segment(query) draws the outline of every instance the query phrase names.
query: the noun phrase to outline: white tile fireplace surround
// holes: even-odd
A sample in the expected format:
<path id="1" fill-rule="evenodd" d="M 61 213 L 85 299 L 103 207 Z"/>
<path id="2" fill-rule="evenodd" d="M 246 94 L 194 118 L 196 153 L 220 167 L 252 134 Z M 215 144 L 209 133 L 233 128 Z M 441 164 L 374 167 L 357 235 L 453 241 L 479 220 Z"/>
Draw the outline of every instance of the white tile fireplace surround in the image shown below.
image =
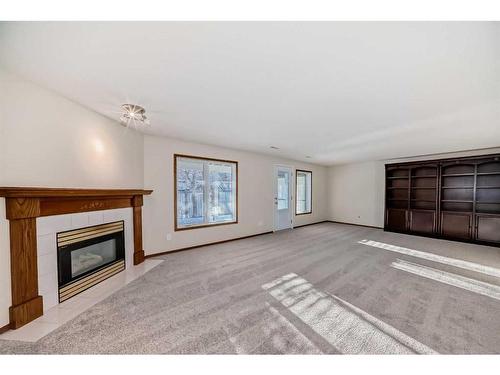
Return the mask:
<path id="1" fill-rule="evenodd" d="M 125 254 L 126 269 L 133 268 L 133 254 L 134 250 L 133 237 L 133 215 L 132 208 L 117 209 L 50 216 L 36 218 L 37 242 L 37 253 L 38 275 L 39 295 L 43 296 L 43 303 L 44 313 L 58 304 L 58 270 L 56 235 L 59 232 L 83 228 L 91 226 L 124 220 Z M 94 288 L 99 287 L 99 284 L 93 287 Z"/>

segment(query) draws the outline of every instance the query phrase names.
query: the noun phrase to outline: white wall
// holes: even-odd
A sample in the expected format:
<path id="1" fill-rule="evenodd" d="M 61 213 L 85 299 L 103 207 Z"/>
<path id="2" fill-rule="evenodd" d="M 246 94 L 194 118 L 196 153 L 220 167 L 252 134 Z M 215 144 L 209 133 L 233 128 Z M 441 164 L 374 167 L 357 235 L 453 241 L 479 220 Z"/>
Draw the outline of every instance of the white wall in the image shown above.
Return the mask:
<path id="1" fill-rule="evenodd" d="M 313 178 L 313 209 L 311 215 L 301 215 L 294 218 L 295 226 L 327 220 L 328 212 L 326 203 L 327 197 L 327 168 L 264 155 L 174 140 L 168 138 L 145 136 L 144 143 L 144 186 L 154 190 L 153 194 L 145 198 L 143 219 L 144 247 L 146 254 L 150 254 L 265 232 L 273 230 L 274 184 L 274 164 L 290 165 L 295 168 L 311 170 Z M 238 189 L 239 201 L 238 223 L 234 224 L 174 232 L 174 200 L 173 157 L 175 153 L 239 161 Z M 171 235 L 171 239 L 167 241 L 167 235 Z"/>
<path id="2" fill-rule="evenodd" d="M 380 227 L 384 226 L 385 166 L 383 165 L 391 163 L 417 161 L 490 154 L 500 153 L 500 147 L 480 150 L 449 153 L 390 160 L 348 164 L 329 167 L 328 172 L 329 219 L 335 221 Z"/>
<path id="3" fill-rule="evenodd" d="M 329 219 L 335 221 L 364 225 L 383 227 L 384 209 L 384 162 L 370 162 L 341 165 L 330 167 L 328 173 Z"/>
<path id="4" fill-rule="evenodd" d="M 125 128 L 115 122 L 47 90 L 0 69 L 0 186 L 88 187 L 103 188 L 143 188 L 143 135 Z M 11 303 L 10 278 L 10 256 L 8 232 L 8 222 L 5 218 L 5 200 L 0 197 L 0 328 L 8 323 L 8 308 Z"/>
<path id="5" fill-rule="evenodd" d="M 0 186 L 47 186 L 58 187 L 143 188 L 143 135 L 121 126 L 115 122 L 45 89 L 23 80 L 0 69 L 0 148 L 1 152 L 0 165 Z"/>

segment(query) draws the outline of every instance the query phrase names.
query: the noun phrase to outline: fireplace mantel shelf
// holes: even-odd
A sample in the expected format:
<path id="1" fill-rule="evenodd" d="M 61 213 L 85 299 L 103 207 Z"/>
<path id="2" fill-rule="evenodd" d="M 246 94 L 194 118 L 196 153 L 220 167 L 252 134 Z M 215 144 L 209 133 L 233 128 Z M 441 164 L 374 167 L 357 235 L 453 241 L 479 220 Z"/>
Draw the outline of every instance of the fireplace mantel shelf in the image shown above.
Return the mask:
<path id="1" fill-rule="evenodd" d="M 61 197 L 122 197 L 128 197 L 138 195 L 150 195 L 153 190 L 131 189 L 93 189 L 71 188 L 53 188 L 31 187 L 0 187 L 0 197 L 19 198 L 37 198 L 50 197 L 54 198 Z"/>
<path id="2" fill-rule="evenodd" d="M 143 203 L 143 196 L 152 194 L 152 190 L 132 189 L 96 189 L 62 188 L 20 187 L 0 187 L 0 197 L 6 197 L 6 216 L 8 220 L 27 218 L 32 218 L 73 213 L 131 207 L 140 207 Z"/>
<path id="3" fill-rule="evenodd" d="M 69 188 L 16 187 L 0 187 L 0 197 L 4 197 L 6 201 L 6 217 L 9 221 L 10 231 L 11 273 L 12 305 L 10 309 L 10 327 L 16 329 L 37 318 L 43 314 L 43 301 L 38 292 L 36 227 L 36 218 L 46 216 L 125 208 L 131 207 L 133 212 L 134 249 L 133 258 L 134 265 L 144 262 L 144 253 L 142 241 L 142 214 L 143 196 L 152 194 L 152 190 L 132 189 L 93 189 Z"/>

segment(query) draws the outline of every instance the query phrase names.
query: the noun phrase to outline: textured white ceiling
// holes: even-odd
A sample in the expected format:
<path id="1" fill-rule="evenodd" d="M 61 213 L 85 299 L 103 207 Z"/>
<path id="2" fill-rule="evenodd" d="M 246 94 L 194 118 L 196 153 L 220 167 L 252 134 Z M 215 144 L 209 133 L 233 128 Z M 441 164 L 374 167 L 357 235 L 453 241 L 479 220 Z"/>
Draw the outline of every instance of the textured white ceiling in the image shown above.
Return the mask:
<path id="1" fill-rule="evenodd" d="M 25 23 L 0 23 L 0 65 L 109 117 L 117 119 L 120 103 L 131 102 L 141 104 L 146 108 L 152 124 L 147 132 L 192 141 L 274 154 L 324 165 L 500 146 L 500 23 L 491 22 L 155 22 Z M 279 147 L 279 151 L 269 149 L 271 145 Z"/>

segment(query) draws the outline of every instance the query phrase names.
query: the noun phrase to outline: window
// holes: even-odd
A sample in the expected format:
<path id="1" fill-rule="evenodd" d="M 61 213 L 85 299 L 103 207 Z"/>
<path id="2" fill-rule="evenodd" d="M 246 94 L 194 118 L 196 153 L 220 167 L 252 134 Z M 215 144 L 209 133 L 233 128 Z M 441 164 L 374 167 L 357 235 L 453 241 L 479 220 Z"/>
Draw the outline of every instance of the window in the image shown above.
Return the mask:
<path id="1" fill-rule="evenodd" d="M 174 155 L 175 199 L 175 230 L 189 229 L 204 226 L 237 223 L 237 162 L 179 155 Z"/>
<path id="2" fill-rule="evenodd" d="M 279 171 L 278 174 L 278 210 L 287 209 L 288 209 L 289 205 L 289 173 L 287 173 L 283 171 Z"/>
<path id="3" fill-rule="evenodd" d="M 312 171 L 296 170 L 296 215 L 307 214 L 312 213 Z"/>

